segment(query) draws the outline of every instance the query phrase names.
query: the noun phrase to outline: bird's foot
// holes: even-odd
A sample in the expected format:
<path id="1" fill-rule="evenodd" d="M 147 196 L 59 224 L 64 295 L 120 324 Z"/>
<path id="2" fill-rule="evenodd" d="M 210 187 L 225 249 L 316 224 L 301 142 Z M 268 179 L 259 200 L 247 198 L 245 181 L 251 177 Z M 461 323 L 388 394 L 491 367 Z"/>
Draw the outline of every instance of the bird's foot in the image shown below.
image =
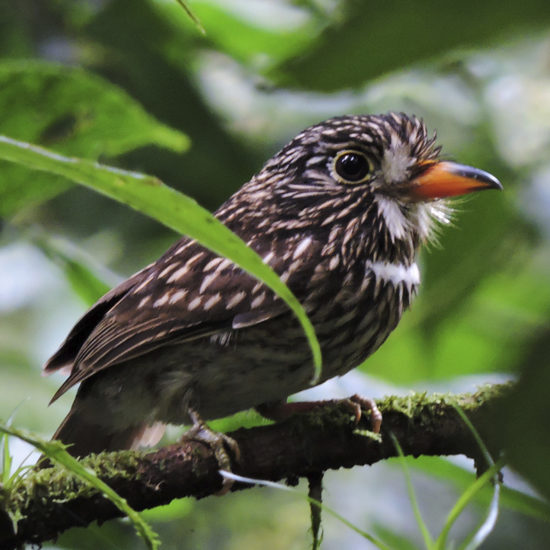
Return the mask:
<path id="1" fill-rule="evenodd" d="M 193 423 L 192 427 L 183 435 L 182 440 L 189 440 L 198 441 L 208 446 L 213 452 L 218 464 L 220 470 L 231 471 L 231 467 L 232 461 L 230 456 L 230 452 L 238 463 L 240 459 L 240 450 L 236 441 L 223 433 L 214 431 L 206 424 L 195 410 L 189 409 L 188 413 Z M 216 495 L 221 496 L 230 491 L 234 481 L 224 476 L 223 480 L 222 489 Z"/>
<path id="2" fill-rule="evenodd" d="M 382 415 L 374 399 L 370 398 L 366 398 L 356 394 L 342 401 L 349 403 L 347 405 L 351 408 L 355 415 L 357 424 L 360 420 L 364 411 L 370 413 L 371 431 L 376 434 L 380 433 L 382 422 Z"/>
<path id="3" fill-rule="evenodd" d="M 370 398 L 366 398 L 356 395 L 347 398 L 338 400 L 331 400 L 304 402 L 295 402 L 291 403 L 281 402 L 275 402 L 267 403 L 257 406 L 256 409 L 261 415 L 275 421 L 280 421 L 286 419 L 295 414 L 310 412 L 319 407 L 328 406 L 332 406 L 341 404 L 350 409 L 351 414 L 354 416 L 356 424 L 360 421 L 364 411 L 370 413 L 371 427 L 371 431 L 377 434 L 380 432 L 382 421 L 382 415 L 375 401 Z"/>

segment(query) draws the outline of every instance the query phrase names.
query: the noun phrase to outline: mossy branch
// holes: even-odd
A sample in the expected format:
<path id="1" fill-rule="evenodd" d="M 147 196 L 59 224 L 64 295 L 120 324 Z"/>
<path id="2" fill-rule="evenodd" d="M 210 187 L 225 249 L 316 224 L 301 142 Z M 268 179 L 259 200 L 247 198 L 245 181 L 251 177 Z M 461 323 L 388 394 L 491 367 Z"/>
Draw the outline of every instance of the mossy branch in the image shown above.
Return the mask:
<path id="1" fill-rule="evenodd" d="M 240 429 L 229 434 L 239 445 L 241 456 L 239 463 L 233 463 L 233 472 L 243 476 L 274 481 L 285 479 L 294 480 L 331 469 L 372 464 L 397 454 L 389 433 L 394 433 L 406 455 L 465 455 L 480 461 L 481 452 L 471 433 L 457 413 L 456 404 L 463 410 L 479 432 L 487 447 L 495 453 L 500 449 L 494 432 L 495 409 L 502 397 L 509 394 L 511 385 L 486 386 L 474 394 L 446 395 L 415 394 L 405 397 L 390 397 L 377 402 L 384 418 L 380 439 L 369 434 L 367 414 L 356 425 L 349 416 L 349 408 L 338 405 L 320 408 L 309 414 L 297 415 L 282 423 L 249 429 Z M 101 479 L 127 500 L 134 509 L 141 510 L 169 503 L 172 499 L 190 496 L 200 498 L 214 494 L 220 490 L 222 481 L 213 452 L 201 442 L 186 441 L 147 453 L 125 452 L 105 453 L 85 459 L 87 465 L 95 469 Z M 39 543 L 53 538 L 70 527 L 87 525 L 94 520 L 103 521 L 120 516 L 120 511 L 109 501 L 66 471 L 58 467 L 31 472 L 15 489 L 0 493 L 0 549 L 16 548 L 25 543 Z M 232 490 L 249 489 L 249 485 L 235 483 Z M 15 529 L 11 518 L 18 518 Z"/>

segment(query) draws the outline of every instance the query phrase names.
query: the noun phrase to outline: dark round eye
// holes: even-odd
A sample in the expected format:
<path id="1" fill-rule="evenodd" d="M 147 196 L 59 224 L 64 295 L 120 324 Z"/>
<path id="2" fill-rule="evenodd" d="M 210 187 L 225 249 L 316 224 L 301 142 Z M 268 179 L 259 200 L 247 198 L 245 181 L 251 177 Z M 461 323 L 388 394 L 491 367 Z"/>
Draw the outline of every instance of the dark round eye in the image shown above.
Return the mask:
<path id="1" fill-rule="evenodd" d="M 334 169 L 337 175 L 346 183 L 359 183 L 364 181 L 370 169 L 370 165 L 368 160 L 364 154 L 356 151 L 345 151 L 338 154 L 334 163 Z"/>

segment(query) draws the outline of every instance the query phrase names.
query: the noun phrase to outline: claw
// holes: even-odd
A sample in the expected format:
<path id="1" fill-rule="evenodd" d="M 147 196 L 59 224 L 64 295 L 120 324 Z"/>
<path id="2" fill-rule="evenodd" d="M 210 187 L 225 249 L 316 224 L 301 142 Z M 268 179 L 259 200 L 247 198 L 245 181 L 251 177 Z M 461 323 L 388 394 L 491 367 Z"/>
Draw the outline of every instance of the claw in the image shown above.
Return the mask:
<path id="1" fill-rule="evenodd" d="M 371 431 L 377 434 L 380 432 L 382 421 L 382 415 L 375 401 L 370 398 L 365 398 L 358 395 L 354 395 L 348 398 L 340 400 L 317 401 L 305 402 L 294 402 L 290 403 L 282 402 L 265 403 L 255 408 L 264 417 L 277 421 L 283 420 L 293 415 L 311 411 L 316 408 L 328 405 L 335 405 L 342 403 L 349 408 L 351 412 L 355 417 L 355 422 L 358 423 L 362 416 L 364 410 L 370 412 L 371 426 Z"/>
<path id="2" fill-rule="evenodd" d="M 237 462 L 240 460 L 240 450 L 236 441 L 223 433 L 214 431 L 203 421 L 198 412 L 193 409 L 189 408 L 188 413 L 194 425 L 183 435 L 182 440 L 189 440 L 198 441 L 205 444 L 213 451 L 220 470 L 231 471 L 231 459 L 227 450 L 228 448 Z M 221 496 L 229 492 L 234 483 L 232 479 L 223 476 L 222 489 L 216 495 Z"/>
<path id="3" fill-rule="evenodd" d="M 354 409 L 356 417 L 357 424 L 360 420 L 364 410 L 370 412 L 371 430 L 376 434 L 380 433 L 382 422 L 382 415 L 374 399 L 370 398 L 366 398 L 356 394 L 347 399 L 347 400 Z"/>

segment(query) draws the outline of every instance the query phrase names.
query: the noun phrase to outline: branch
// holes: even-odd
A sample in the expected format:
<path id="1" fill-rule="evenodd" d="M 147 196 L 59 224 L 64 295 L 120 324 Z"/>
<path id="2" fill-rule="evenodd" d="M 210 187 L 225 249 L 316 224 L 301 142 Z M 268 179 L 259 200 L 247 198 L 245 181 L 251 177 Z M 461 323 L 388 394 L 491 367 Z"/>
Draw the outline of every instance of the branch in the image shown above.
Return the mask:
<path id="1" fill-rule="evenodd" d="M 330 469 L 372 464 L 397 454 L 388 433 L 394 432 L 406 456 L 463 454 L 478 461 L 481 455 L 471 433 L 457 414 L 454 405 L 460 406 L 470 419 L 491 451 L 498 452 L 499 444 L 494 438 L 494 418 L 497 402 L 510 393 L 511 385 L 487 386 L 474 394 L 436 395 L 417 394 L 406 397 L 390 397 L 377 403 L 384 417 L 380 441 L 367 433 L 368 418 L 363 417 L 358 425 L 351 420 L 348 408 L 337 404 L 320 408 L 312 413 L 297 415 L 282 423 L 249 429 L 240 429 L 228 435 L 238 443 L 241 453 L 241 460 L 233 465 L 233 472 L 243 476 L 274 481 L 286 479 L 291 481 Z M 222 479 L 218 472 L 218 465 L 211 449 L 198 441 L 185 441 L 147 454 L 128 451 L 105 453 L 85 459 L 88 465 L 135 509 L 140 510 L 166 504 L 175 498 L 191 496 L 199 498 L 214 494 L 220 490 Z M 52 539 L 70 527 L 87 525 L 95 519 L 100 522 L 120 516 L 119 510 L 109 501 L 64 470 L 57 467 L 32 472 L 15 490 L 0 495 L 0 548 L 16 548 L 25 543 L 38 543 Z M 249 485 L 235 483 L 231 490 L 247 489 Z M 15 532 L 10 518 L 19 518 Z"/>

